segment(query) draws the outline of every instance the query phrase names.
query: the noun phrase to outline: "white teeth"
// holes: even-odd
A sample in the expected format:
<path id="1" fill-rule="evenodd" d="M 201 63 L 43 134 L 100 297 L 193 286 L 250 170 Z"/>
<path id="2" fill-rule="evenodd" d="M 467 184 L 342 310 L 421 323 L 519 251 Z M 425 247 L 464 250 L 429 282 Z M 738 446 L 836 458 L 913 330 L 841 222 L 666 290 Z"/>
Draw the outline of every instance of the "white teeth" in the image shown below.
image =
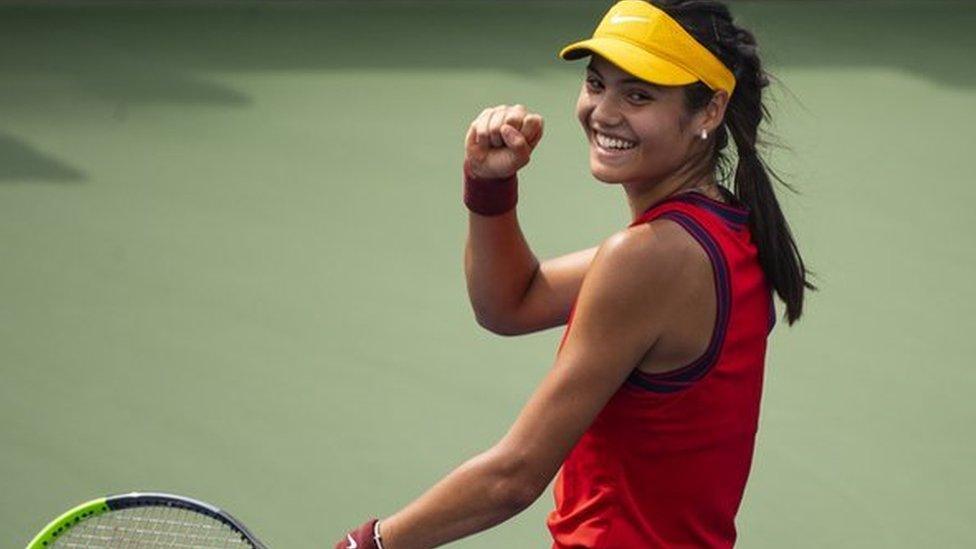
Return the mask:
<path id="1" fill-rule="evenodd" d="M 629 149 L 635 147 L 636 143 L 634 142 L 608 137 L 602 134 L 596 133 L 596 139 L 599 145 L 605 148 L 620 149 Z"/>

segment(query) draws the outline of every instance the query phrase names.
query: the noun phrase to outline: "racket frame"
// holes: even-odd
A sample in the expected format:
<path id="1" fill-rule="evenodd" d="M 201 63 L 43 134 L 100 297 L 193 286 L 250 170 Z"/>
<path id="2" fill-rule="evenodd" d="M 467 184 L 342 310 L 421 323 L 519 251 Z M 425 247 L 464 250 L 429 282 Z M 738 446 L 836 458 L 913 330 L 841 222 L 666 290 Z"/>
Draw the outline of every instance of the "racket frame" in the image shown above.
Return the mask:
<path id="1" fill-rule="evenodd" d="M 204 502 L 183 496 L 159 492 L 134 492 L 95 499 L 81 504 L 67 511 L 52 521 L 34 537 L 26 549 L 44 549 L 52 545 L 56 539 L 76 525 L 88 519 L 108 512 L 138 507 L 154 507 L 158 506 L 185 509 L 211 517 L 226 525 L 253 545 L 257 549 L 268 549 L 245 526 L 227 512 Z"/>

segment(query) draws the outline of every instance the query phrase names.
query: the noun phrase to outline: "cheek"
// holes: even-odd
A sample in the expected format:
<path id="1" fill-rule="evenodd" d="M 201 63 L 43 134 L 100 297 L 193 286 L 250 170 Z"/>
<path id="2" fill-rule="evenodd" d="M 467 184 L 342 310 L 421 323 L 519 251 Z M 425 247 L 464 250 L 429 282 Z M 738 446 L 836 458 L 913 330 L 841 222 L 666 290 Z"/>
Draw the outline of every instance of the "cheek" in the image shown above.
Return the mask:
<path id="1" fill-rule="evenodd" d="M 586 97 L 582 92 L 577 100 L 575 111 L 578 120 L 584 129 L 588 128 L 588 123 L 587 121 L 593 109 Z"/>
<path id="2" fill-rule="evenodd" d="M 660 157 L 668 157 L 679 152 L 683 146 L 681 130 L 676 126 L 674 118 L 665 116 L 655 116 L 642 121 L 640 128 L 635 128 L 635 132 L 641 139 L 641 149 Z"/>
<path id="3" fill-rule="evenodd" d="M 633 163 L 629 163 L 629 169 L 643 177 L 656 178 L 676 170 L 684 162 L 685 144 L 682 140 L 680 132 L 672 117 L 658 115 L 641 119 L 639 125 L 632 126 L 636 136 L 640 137 L 639 150 Z"/>

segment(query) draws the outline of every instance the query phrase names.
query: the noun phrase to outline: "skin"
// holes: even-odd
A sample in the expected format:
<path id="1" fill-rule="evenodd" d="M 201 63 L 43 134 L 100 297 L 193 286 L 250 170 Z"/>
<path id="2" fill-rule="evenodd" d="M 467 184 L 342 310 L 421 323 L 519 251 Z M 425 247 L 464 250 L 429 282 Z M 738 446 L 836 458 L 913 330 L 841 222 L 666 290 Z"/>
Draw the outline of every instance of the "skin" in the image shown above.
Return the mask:
<path id="1" fill-rule="evenodd" d="M 634 218 L 664 197 L 687 189 L 704 186 L 706 192 L 716 198 L 714 169 L 703 169 L 713 141 L 701 140 L 700 133 L 704 128 L 710 136 L 722 121 L 728 101 L 728 94 L 723 91 L 716 92 L 707 106 L 697 113 L 689 113 L 685 107 L 682 87 L 660 86 L 645 82 L 625 82 L 635 77 L 595 54 L 587 68 L 587 76 L 577 102 L 577 117 L 590 141 L 590 168 L 595 178 L 608 183 L 619 183 L 624 189 Z M 599 156 L 594 141 L 597 130 L 639 143 L 632 155 L 617 161 L 602 160 Z"/>
<path id="2" fill-rule="evenodd" d="M 404 508 L 380 522 L 385 549 L 434 548 L 502 523 L 532 504 L 545 490 L 574 445 L 634 368 L 660 372 L 695 359 L 710 339 L 715 303 L 711 266 L 703 250 L 691 236 L 670 220 L 657 220 L 621 230 L 597 246 L 540 263 L 527 246 L 513 211 L 491 218 L 470 213 L 465 263 L 469 294 L 479 323 L 497 333 L 515 335 L 564 324 L 570 307 L 577 302 L 573 324 L 550 369 L 503 438 L 486 451 L 465 462 Z M 723 118 L 728 95 L 719 91 L 705 109 L 696 113 L 686 112 L 680 88 L 623 81 L 631 76 L 597 55 L 593 57 L 578 98 L 576 114 L 590 143 L 590 169 L 596 179 L 623 187 L 633 217 L 670 194 L 695 189 L 710 195 L 715 186 L 712 171 L 702 163 L 713 141 L 699 139 L 702 127 L 711 135 Z M 542 118 L 519 105 L 485 109 L 471 125 L 467 133 L 465 167 L 471 175 L 487 179 L 508 177 L 526 164 L 542 135 Z M 603 131 L 638 142 L 636 150 L 617 160 L 607 160 L 596 151 L 594 131 Z"/>

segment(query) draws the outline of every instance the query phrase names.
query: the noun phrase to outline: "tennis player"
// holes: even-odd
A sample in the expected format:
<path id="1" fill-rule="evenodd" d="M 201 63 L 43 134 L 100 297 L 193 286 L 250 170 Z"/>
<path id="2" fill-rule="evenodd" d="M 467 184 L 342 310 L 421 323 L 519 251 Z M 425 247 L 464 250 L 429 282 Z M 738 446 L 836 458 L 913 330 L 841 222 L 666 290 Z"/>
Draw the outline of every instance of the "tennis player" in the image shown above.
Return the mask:
<path id="1" fill-rule="evenodd" d="M 789 325 L 801 317 L 805 289 L 814 289 L 757 150 L 759 125 L 768 115 L 761 96 L 769 81 L 761 65 L 754 35 L 734 24 L 727 6 L 715 0 L 622 1 L 612 6 L 589 39 L 569 45 L 559 53 L 563 59 L 589 58 L 576 112 L 590 145 L 590 169 L 597 180 L 622 187 L 633 221 L 599 246 L 539 263 L 524 239 L 516 217 L 517 171 L 527 164 L 544 131 L 542 117 L 519 105 L 485 109 L 467 129 L 463 200 L 470 211 L 465 263 L 469 294 L 478 323 L 495 333 L 517 335 L 566 324 L 555 362 L 506 435 L 489 450 L 465 462 L 405 508 L 383 520 L 372 519 L 345 536 L 336 549 L 414 549 L 436 547 L 497 525 L 533 504 L 554 478 L 555 507 L 546 518 L 554 549 L 722 548 L 735 545 L 735 519 L 749 474 L 758 422 L 767 337 L 775 322 L 774 293 L 781 297 Z M 726 150 L 731 139 L 737 151 L 733 179 Z"/>

